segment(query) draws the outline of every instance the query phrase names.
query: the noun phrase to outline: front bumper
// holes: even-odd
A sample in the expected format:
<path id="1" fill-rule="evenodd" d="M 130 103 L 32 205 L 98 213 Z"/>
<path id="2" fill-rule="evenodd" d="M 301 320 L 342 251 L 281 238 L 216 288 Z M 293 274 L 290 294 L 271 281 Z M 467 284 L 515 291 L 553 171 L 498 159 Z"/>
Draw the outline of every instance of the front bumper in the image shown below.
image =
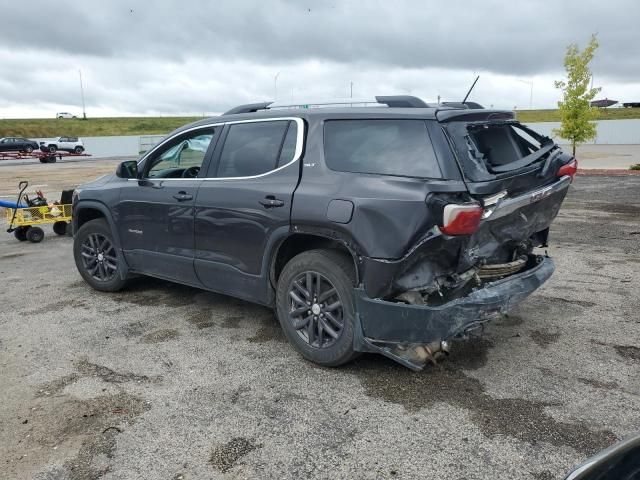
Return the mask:
<path id="1" fill-rule="evenodd" d="M 358 323 L 358 332 L 356 349 L 360 351 L 376 351 L 380 353 L 378 343 L 397 344 L 426 344 L 436 341 L 447 340 L 461 334 L 477 325 L 508 311 L 522 301 L 549 279 L 555 269 L 553 261 L 548 257 L 539 257 L 542 261 L 533 267 L 523 272 L 492 282 L 462 298 L 457 299 L 440 306 L 413 305 L 368 298 L 362 288 L 356 289 L 356 315 Z"/>

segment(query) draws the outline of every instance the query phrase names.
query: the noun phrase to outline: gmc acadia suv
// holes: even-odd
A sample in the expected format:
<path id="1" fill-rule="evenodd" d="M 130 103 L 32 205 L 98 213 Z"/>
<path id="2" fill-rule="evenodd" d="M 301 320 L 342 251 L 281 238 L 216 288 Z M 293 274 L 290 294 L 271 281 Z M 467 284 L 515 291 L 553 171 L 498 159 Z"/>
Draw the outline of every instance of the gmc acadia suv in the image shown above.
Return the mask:
<path id="1" fill-rule="evenodd" d="M 430 106 L 414 96 L 376 97 L 377 107 L 302 108 L 267 103 L 239 106 L 221 116 L 192 123 L 173 132 L 138 161 L 122 162 L 115 173 L 78 188 L 73 194 L 74 258 L 81 276 L 96 290 L 113 291 L 123 288 L 130 274 L 143 274 L 217 292 L 273 307 L 288 339 L 305 358 L 325 366 L 343 365 L 360 352 L 378 352 L 416 370 L 448 351 L 448 340 L 463 336 L 522 301 L 548 279 L 555 268 L 551 259 L 535 249 L 546 246 L 550 224 L 557 214 L 578 166 L 575 159 L 550 140 L 514 120 L 513 112 L 473 108 Z"/>

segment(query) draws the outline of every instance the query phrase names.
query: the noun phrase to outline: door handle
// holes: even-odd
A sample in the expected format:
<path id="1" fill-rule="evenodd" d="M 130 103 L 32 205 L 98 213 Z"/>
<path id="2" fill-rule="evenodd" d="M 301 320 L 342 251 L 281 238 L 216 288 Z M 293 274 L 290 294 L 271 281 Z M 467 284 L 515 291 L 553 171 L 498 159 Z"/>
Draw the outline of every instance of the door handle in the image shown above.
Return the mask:
<path id="1" fill-rule="evenodd" d="M 259 202 L 263 207 L 267 209 L 271 208 L 280 207 L 284 206 L 285 202 L 281 200 L 276 198 L 272 195 L 267 195 L 264 200 L 260 200 Z"/>
<path id="2" fill-rule="evenodd" d="M 181 202 L 181 201 L 185 201 L 190 200 L 194 197 L 190 194 L 185 193 L 187 192 L 181 191 L 177 193 L 179 194 L 173 195 L 173 198 Z"/>

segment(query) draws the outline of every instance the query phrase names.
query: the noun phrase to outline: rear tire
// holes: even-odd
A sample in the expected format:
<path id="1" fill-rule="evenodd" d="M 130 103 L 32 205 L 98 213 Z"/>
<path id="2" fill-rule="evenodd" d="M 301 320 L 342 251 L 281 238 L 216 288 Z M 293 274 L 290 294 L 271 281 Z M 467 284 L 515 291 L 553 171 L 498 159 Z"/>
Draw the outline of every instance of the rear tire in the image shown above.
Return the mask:
<path id="1" fill-rule="evenodd" d="M 48 147 L 48 151 L 51 153 L 55 153 L 57 150 L 57 146 L 55 145 L 49 145 Z"/>
<path id="2" fill-rule="evenodd" d="M 44 232 L 42 228 L 35 226 L 37 227 L 28 227 L 27 231 L 26 232 L 26 239 L 33 243 L 37 243 L 41 242 L 44 238 Z"/>
<path id="3" fill-rule="evenodd" d="M 53 224 L 53 230 L 57 235 L 62 236 L 63 236 L 67 235 L 68 225 L 68 223 L 64 221 L 58 221 Z"/>
<path id="4" fill-rule="evenodd" d="M 32 153 L 33 151 L 33 147 L 29 145 L 25 147 L 24 152 L 28 154 Z"/>
<path id="5" fill-rule="evenodd" d="M 355 303 L 353 290 L 355 283 L 355 275 L 353 263 L 349 255 L 336 250 L 311 250 L 297 255 L 286 264 L 278 280 L 276 298 L 277 316 L 288 339 L 304 358 L 320 365 L 331 367 L 342 365 L 350 361 L 358 355 L 353 349 L 355 324 Z"/>
<path id="6" fill-rule="evenodd" d="M 19 227 L 14 230 L 14 236 L 17 240 L 22 241 L 26 241 L 27 239 L 26 235 L 27 227 Z"/>
<path id="7" fill-rule="evenodd" d="M 74 153 L 77 154 L 82 154 L 84 150 L 84 148 L 80 146 L 76 146 L 74 150 Z"/>
<path id="8" fill-rule="evenodd" d="M 100 291 L 114 292 L 123 288 L 128 281 L 121 276 L 124 266 L 124 261 L 115 244 L 112 233 L 105 219 L 100 218 L 88 221 L 79 228 L 74 239 L 74 258 L 78 271 L 85 281 L 93 288 Z"/>

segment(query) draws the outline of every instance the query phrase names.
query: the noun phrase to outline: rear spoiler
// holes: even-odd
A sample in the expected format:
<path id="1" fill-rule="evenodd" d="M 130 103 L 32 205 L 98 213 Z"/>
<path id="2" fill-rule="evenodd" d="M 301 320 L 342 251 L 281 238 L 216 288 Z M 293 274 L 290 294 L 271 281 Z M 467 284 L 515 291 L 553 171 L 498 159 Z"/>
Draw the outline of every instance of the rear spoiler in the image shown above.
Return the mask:
<path id="1" fill-rule="evenodd" d="M 472 109 L 460 109 L 444 108 L 446 109 L 437 110 L 436 115 L 437 120 L 441 122 L 462 121 L 471 122 L 497 120 L 515 120 L 515 114 L 513 111 L 505 110 Z"/>

